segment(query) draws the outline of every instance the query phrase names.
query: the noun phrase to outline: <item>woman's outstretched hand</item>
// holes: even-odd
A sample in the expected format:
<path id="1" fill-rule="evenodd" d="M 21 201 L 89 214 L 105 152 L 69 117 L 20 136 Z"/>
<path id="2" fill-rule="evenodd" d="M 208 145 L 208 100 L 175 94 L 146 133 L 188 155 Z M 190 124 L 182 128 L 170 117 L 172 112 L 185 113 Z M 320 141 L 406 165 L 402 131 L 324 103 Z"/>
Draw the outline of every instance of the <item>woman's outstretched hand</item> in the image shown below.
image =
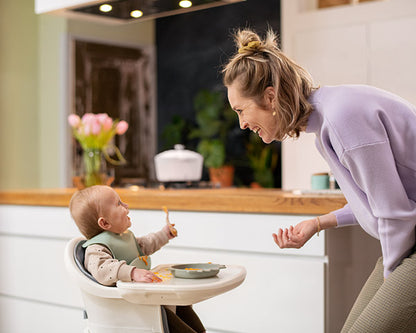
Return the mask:
<path id="1" fill-rule="evenodd" d="M 315 218 L 310 220 L 306 220 L 299 223 L 295 226 L 291 226 L 285 229 L 279 228 L 278 233 L 273 233 L 273 238 L 276 244 L 281 248 L 301 248 L 318 230 L 317 221 Z"/>
<path id="2" fill-rule="evenodd" d="M 318 218 L 313 219 L 305 220 L 299 223 L 295 226 L 291 226 L 288 228 L 283 229 L 279 229 L 277 234 L 273 232 L 273 238 L 276 244 L 281 248 L 300 248 L 318 231 L 327 229 L 332 228 L 337 226 L 337 217 L 332 213 L 320 216 L 318 225 Z"/>

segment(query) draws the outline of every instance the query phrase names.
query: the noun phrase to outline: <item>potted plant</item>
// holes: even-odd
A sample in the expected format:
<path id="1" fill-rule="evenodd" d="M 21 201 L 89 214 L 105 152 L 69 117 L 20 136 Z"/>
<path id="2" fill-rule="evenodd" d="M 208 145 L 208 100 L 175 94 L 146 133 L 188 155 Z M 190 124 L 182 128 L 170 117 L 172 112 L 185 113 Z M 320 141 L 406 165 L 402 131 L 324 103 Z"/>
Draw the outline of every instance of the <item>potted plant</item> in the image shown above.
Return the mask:
<path id="1" fill-rule="evenodd" d="M 182 144 L 187 146 L 186 138 L 189 133 L 190 123 L 182 117 L 178 115 L 174 115 L 171 120 L 171 122 L 166 125 L 163 130 L 161 134 L 161 138 L 163 143 L 162 149 L 166 150 L 167 149 L 171 149 L 174 145 L 178 144 Z"/>
<path id="2" fill-rule="evenodd" d="M 219 91 L 214 91 L 202 90 L 196 96 L 194 100 L 194 108 L 196 112 L 196 121 L 197 127 L 190 131 L 189 139 L 200 139 L 196 149 L 204 158 L 204 166 L 209 170 L 210 180 L 214 183 L 218 183 L 223 187 L 231 186 L 233 183 L 234 171 L 234 167 L 227 158 L 228 155 L 226 150 L 227 142 L 227 137 L 230 131 L 237 123 L 237 118 L 226 100 L 224 94 Z"/>
<path id="3" fill-rule="evenodd" d="M 277 165 L 278 155 L 276 151 L 274 150 L 272 145 L 267 145 L 263 143 L 261 139 L 258 135 L 254 133 L 250 133 L 249 138 L 247 145 L 247 153 L 250 165 L 253 171 L 253 182 L 251 183 L 251 187 L 265 187 L 270 188 L 274 187 L 274 171 Z"/>

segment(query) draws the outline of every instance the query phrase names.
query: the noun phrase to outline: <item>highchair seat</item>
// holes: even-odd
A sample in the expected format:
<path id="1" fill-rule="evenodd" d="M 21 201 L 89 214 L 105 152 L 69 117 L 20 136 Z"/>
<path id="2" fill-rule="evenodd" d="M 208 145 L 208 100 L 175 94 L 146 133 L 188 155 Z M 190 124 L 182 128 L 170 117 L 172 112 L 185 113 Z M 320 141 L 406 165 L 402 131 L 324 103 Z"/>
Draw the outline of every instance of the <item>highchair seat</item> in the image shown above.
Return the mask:
<path id="1" fill-rule="evenodd" d="M 244 267 L 237 265 L 228 265 L 215 277 L 200 279 L 185 279 L 170 277 L 159 283 L 117 282 L 116 287 L 110 287 L 99 284 L 83 266 L 85 250 L 82 246 L 86 239 L 82 237 L 77 237 L 68 242 L 65 252 L 65 264 L 68 271 L 75 280 L 81 290 L 88 318 L 88 328 L 91 333 L 155 332 L 168 333 L 167 326 L 164 322 L 162 305 L 191 305 L 224 293 L 240 285 L 245 280 L 246 272 Z M 160 265 L 151 270 L 165 277 L 171 265 Z"/>

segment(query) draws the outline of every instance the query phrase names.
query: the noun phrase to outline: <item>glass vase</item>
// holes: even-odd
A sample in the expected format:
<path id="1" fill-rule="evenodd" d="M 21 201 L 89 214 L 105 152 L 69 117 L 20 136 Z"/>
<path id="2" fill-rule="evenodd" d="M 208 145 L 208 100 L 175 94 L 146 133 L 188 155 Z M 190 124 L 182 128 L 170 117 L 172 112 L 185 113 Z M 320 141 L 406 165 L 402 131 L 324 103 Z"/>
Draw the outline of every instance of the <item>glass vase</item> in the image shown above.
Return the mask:
<path id="1" fill-rule="evenodd" d="M 107 164 L 103 154 L 100 149 L 84 149 L 82 155 L 80 162 L 80 166 L 76 177 L 74 177 L 74 185 L 79 189 L 96 185 L 111 185 L 114 179 L 114 170 L 111 168 L 107 168 Z"/>

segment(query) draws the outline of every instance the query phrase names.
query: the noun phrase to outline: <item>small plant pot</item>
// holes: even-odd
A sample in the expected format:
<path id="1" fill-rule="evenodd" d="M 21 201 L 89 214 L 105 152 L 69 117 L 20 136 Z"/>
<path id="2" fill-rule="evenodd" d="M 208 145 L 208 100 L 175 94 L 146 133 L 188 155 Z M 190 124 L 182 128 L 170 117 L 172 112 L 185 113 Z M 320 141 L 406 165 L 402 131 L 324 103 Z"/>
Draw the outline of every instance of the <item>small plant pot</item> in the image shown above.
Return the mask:
<path id="1" fill-rule="evenodd" d="M 230 187 L 233 185 L 234 177 L 234 170 L 235 170 L 234 166 L 231 166 L 228 165 L 217 168 L 209 168 L 209 170 L 210 180 L 213 184 L 218 185 L 221 187 Z"/>

